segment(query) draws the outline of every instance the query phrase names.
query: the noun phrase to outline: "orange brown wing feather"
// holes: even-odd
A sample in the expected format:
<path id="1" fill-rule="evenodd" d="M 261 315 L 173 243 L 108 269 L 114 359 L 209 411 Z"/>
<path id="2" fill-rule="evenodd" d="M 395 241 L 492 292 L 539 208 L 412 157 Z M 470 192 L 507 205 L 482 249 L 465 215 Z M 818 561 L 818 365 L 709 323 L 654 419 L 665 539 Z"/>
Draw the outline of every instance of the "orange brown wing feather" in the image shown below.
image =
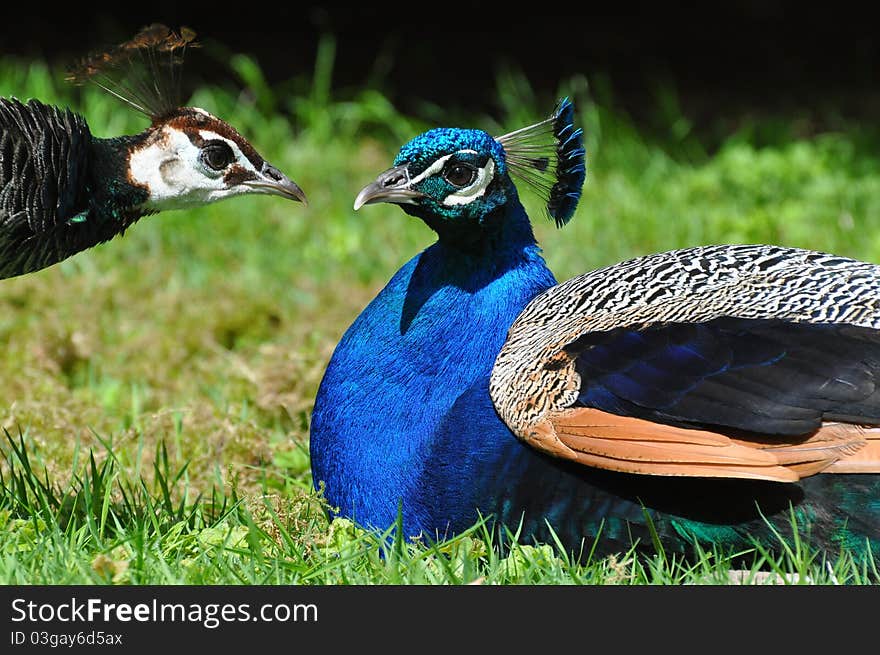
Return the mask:
<path id="1" fill-rule="evenodd" d="M 600 468 L 638 474 L 695 477 L 730 477 L 792 482 L 819 472 L 880 472 L 880 429 L 842 423 L 829 422 L 801 440 L 783 443 L 768 440 L 763 434 L 734 439 L 717 432 L 676 427 L 631 417 L 620 416 L 590 408 L 574 408 L 551 414 L 549 419 L 536 426 L 526 440 L 535 447 L 555 456 Z"/>

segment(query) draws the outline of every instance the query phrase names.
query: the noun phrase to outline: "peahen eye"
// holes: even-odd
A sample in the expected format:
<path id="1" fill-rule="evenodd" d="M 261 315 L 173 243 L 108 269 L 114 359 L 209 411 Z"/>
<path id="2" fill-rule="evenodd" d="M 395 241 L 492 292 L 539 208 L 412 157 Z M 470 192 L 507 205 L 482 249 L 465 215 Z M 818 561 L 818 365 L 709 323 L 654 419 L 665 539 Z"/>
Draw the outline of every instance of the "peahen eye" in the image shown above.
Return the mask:
<path id="1" fill-rule="evenodd" d="M 476 176 L 476 171 L 473 167 L 460 163 L 451 165 L 444 173 L 443 176 L 446 181 L 457 187 L 465 187 L 471 184 L 474 180 Z"/>
<path id="2" fill-rule="evenodd" d="M 213 141 L 204 145 L 201 151 L 201 159 L 208 167 L 216 171 L 220 171 L 226 168 L 235 158 L 231 148 L 225 142 L 219 141 Z"/>

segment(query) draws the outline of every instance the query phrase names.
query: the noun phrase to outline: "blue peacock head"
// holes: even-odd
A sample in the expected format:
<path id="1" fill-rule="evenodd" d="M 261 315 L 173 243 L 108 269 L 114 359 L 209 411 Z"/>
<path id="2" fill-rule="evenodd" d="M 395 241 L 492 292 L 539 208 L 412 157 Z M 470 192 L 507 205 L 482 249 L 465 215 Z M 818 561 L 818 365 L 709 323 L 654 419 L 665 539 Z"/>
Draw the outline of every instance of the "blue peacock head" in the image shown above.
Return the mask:
<path id="1" fill-rule="evenodd" d="M 577 207 L 585 177 L 585 152 L 582 141 L 582 130 L 574 127 L 573 104 L 565 97 L 548 119 L 500 137 L 493 137 L 480 129 L 436 128 L 417 136 L 402 147 L 393 166 L 360 192 L 355 201 L 355 211 L 366 204 L 385 202 L 399 204 L 406 212 L 420 217 L 435 229 L 444 224 L 482 223 L 498 208 L 518 198 L 511 176 L 535 189 L 544 198 L 548 216 L 560 227 L 569 221 Z"/>

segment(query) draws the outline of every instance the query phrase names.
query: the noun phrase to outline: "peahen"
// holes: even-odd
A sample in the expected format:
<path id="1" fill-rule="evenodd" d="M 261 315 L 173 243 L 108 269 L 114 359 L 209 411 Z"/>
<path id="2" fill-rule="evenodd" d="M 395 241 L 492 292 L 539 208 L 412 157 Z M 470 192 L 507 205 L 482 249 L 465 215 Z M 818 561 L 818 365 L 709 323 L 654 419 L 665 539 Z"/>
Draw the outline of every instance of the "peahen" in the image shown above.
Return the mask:
<path id="1" fill-rule="evenodd" d="M 688 555 L 694 547 L 747 550 L 758 544 L 774 551 L 797 530 L 810 545 L 829 551 L 877 552 L 880 538 L 880 266 L 818 252 L 765 245 L 706 246 L 655 254 L 594 271 L 557 284 L 542 258 L 511 175 L 545 193 L 548 214 L 561 226 L 573 216 L 585 177 L 585 155 L 571 102 L 564 100 L 548 120 L 495 139 L 481 130 L 433 129 L 404 144 L 391 168 L 362 190 L 354 207 L 388 201 L 428 223 L 439 240 L 405 264 L 347 330 L 329 362 L 314 403 L 310 448 L 314 481 L 338 513 L 371 528 L 385 528 L 400 520 L 407 536 L 449 537 L 486 516 L 524 541 L 558 538 L 572 553 L 608 553 L 638 547 Z"/>
<path id="2" fill-rule="evenodd" d="M 179 34 L 162 25 L 151 25 L 115 49 L 86 57 L 70 75 L 75 82 L 92 81 L 150 118 L 152 125 L 138 135 L 107 138 L 95 138 L 82 115 L 32 99 L 26 104 L 14 98 L 0 98 L 0 279 L 40 270 L 122 233 L 142 216 L 170 209 L 192 207 L 243 194 L 271 194 L 305 202 L 303 191 L 277 168 L 269 164 L 233 126 L 199 108 L 181 106 L 177 99 L 179 79 L 174 77 L 186 47 L 192 44 L 195 34 L 184 28 Z"/>

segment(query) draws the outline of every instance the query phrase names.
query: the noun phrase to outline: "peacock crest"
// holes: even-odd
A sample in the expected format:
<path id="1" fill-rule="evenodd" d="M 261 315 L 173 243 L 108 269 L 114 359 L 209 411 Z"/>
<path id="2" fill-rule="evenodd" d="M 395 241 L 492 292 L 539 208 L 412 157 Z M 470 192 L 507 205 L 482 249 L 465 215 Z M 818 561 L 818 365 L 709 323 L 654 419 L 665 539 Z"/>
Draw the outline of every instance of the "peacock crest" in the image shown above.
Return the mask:
<path id="1" fill-rule="evenodd" d="M 586 155 L 582 140 L 583 132 L 581 128 L 574 128 L 574 104 L 566 97 L 561 100 L 550 117 L 537 123 L 496 138 L 504 149 L 509 170 L 513 176 L 527 185 L 543 199 L 548 216 L 561 228 L 572 218 L 579 201 L 586 174 Z"/>

